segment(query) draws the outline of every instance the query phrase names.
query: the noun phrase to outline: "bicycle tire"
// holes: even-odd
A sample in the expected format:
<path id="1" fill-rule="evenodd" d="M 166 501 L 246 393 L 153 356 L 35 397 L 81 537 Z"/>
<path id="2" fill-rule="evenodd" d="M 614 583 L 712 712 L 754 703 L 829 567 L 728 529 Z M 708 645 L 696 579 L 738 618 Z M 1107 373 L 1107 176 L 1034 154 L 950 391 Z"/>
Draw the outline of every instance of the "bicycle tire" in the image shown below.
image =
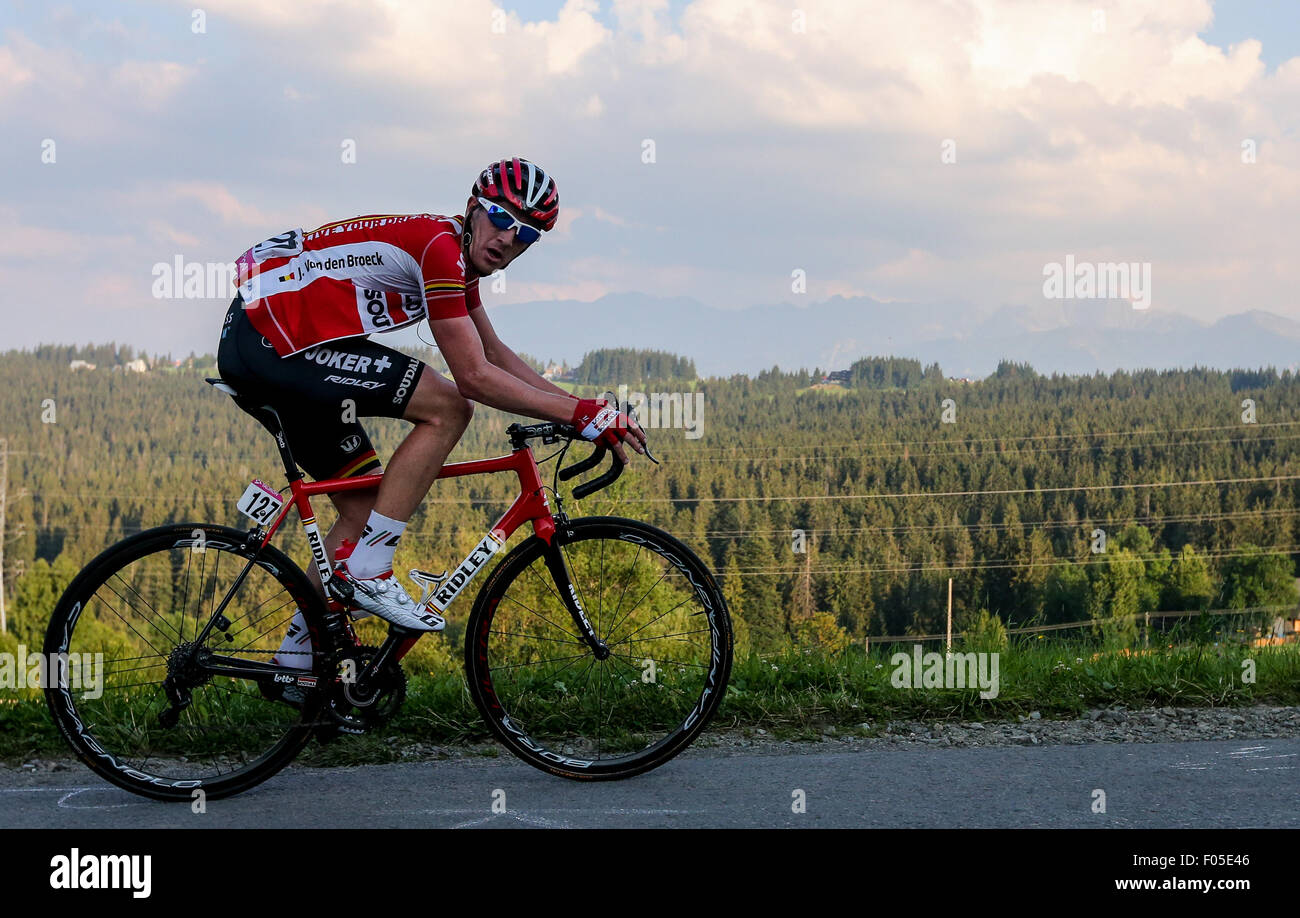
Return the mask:
<path id="1" fill-rule="evenodd" d="M 150 529 L 114 544 L 91 561 L 71 583 L 53 610 L 44 645 L 46 661 L 58 654 L 115 652 L 112 671 L 101 675 L 98 699 L 83 689 L 80 700 L 74 697 L 75 679 L 52 680 L 43 690 L 54 722 L 80 760 L 100 776 L 123 789 L 158 800 L 192 800 L 200 788 L 208 800 L 234 795 L 262 782 L 292 761 L 309 740 L 323 701 L 322 692 L 309 690 L 300 709 L 225 684 L 246 681 L 216 675 L 194 689 L 195 700 L 170 730 L 157 721 L 163 706 L 170 707 L 162 688 L 168 663 L 153 661 L 184 642 L 192 622 L 196 637 L 202 625 L 203 603 L 217 601 L 223 555 L 234 555 L 233 576 L 255 551 L 245 544 L 247 533 L 225 526 L 183 523 Z M 294 611 L 301 609 L 312 640 L 311 674 L 322 675 L 324 605 L 303 571 L 282 552 L 269 545 L 262 548 L 226 612 L 232 631 L 213 631 L 210 638 L 227 639 L 213 648 L 269 662 L 272 651 L 251 648 L 276 642 Z M 227 692 L 231 723 L 211 726 L 198 721 L 202 711 L 221 712 L 223 696 L 208 688 Z M 261 607 L 279 599 L 279 593 L 248 611 L 245 606 L 277 586 L 289 597 L 284 605 L 262 614 Z M 202 746 L 227 741 L 232 751 L 193 749 L 187 753 L 176 729 L 184 729 Z M 272 743 L 249 761 L 242 749 L 263 731 Z M 120 613 L 117 603 L 133 603 L 138 598 L 142 613 L 129 619 Z M 246 636 L 273 616 L 277 618 L 262 635 Z M 221 755 L 242 761 L 223 774 Z M 187 612 L 192 588 L 199 611 L 191 620 Z M 192 559 L 202 556 L 196 582 Z M 174 606 L 184 584 L 179 618 Z M 246 646 L 232 647 L 237 636 Z M 138 658 L 119 655 L 140 651 Z"/>
<path id="2" fill-rule="evenodd" d="M 608 660 L 597 661 L 589 646 L 580 645 L 590 659 L 584 696 L 568 690 L 565 673 L 582 661 L 553 666 L 567 658 L 533 659 L 539 642 L 576 643 L 560 635 L 574 626 L 556 595 L 548 618 L 536 609 L 520 612 L 503 600 L 527 607 L 527 602 L 510 593 L 536 564 L 543 584 L 545 543 L 535 535 L 513 549 L 493 570 L 477 596 L 467 625 L 465 659 L 468 685 L 475 704 L 497 739 L 519 758 L 548 773 L 576 780 L 616 780 L 640 774 L 664 764 L 688 746 L 710 722 L 723 698 L 732 663 L 732 628 L 724 597 L 709 569 L 691 549 L 669 534 L 648 524 L 616 517 L 589 517 L 570 521 L 555 532 L 583 606 L 598 634 L 609 641 L 613 653 Z M 637 559 L 646 548 L 658 556 L 663 574 L 637 603 L 641 602 L 676 570 L 667 598 L 658 597 L 647 615 L 659 615 L 632 631 L 625 625 L 637 606 L 620 616 L 631 580 L 643 585 L 652 577 L 627 573 L 613 614 L 604 608 L 616 595 L 605 583 L 607 549 L 626 556 L 634 545 Z M 594 758 L 591 734 L 566 733 L 565 717 L 590 723 L 591 671 L 598 661 L 602 668 L 596 687 Z M 686 624 L 686 630 L 634 637 L 655 623 L 667 620 L 666 629 Z M 526 583 L 517 590 L 539 604 L 546 599 L 544 592 Z M 591 587 L 593 545 L 600 553 L 599 586 Z M 615 753 L 602 758 L 601 734 L 608 726 Z M 673 709 L 656 724 L 655 699 L 671 702 Z M 512 651 L 493 635 L 522 637 Z M 676 611 L 693 597 L 700 605 L 699 611 Z M 508 698 L 506 688 L 520 681 L 523 689 Z M 687 641 L 681 636 L 706 632 L 708 637 Z M 601 695 L 607 691 L 610 706 L 607 720 Z M 575 563 L 574 552 L 585 545 L 583 556 Z M 615 724 L 615 708 L 621 705 L 621 721 Z M 683 603 L 671 609 L 667 604 L 681 598 Z M 540 667 L 520 676 L 523 667 Z"/>

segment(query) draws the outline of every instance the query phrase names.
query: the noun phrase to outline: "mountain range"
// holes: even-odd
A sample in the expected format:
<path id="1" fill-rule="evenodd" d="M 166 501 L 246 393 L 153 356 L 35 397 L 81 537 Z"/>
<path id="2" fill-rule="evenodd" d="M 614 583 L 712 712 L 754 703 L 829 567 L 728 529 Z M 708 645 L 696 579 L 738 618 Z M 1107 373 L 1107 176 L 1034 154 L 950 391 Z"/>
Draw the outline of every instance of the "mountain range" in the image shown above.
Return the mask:
<path id="1" fill-rule="evenodd" d="M 1300 322 L 1261 310 L 1250 310 L 1207 323 L 1166 311 L 1137 310 L 1120 300 L 1048 300 L 1036 306 L 1016 305 L 979 313 L 966 304 L 882 302 L 869 297 L 835 297 L 803 307 L 787 304 L 760 305 L 742 310 L 719 309 L 687 297 L 666 298 L 621 292 L 592 301 L 553 300 L 495 306 L 491 313 L 494 326 L 509 345 L 534 357 L 576 365 L 587 351 L 609 347 L 630 347 L 669 351 L 693 359 L 701 376 L 753 373 L 778 365 L 783 369 L 841 369 L 863 356 L 908 356 L 928 365 L 937 361 L 947 376 L 980 378 L 991 374 L 1003 358 L 1031 364 L 1039 373 L 1090 374 L 1099 371 L 1209 367 L 1219 369 L 1268 367 L 1300 369 Z"/>

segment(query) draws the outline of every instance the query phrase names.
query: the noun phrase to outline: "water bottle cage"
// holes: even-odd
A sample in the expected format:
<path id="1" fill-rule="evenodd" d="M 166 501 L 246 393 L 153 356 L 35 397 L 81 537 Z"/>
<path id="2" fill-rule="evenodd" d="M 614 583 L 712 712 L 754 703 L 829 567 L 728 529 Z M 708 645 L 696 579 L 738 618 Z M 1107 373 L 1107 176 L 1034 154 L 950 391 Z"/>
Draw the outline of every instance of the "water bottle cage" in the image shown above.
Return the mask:
<path id="1" fill-rule="evenodd" d="M 423 592 L 418 605 L 427 609 L 435 614 L 440 613 L 437 609 L 429 605 L 428 602 L 440 586 L 447 580 L 449 575 L 447 571 L 437 574 L 417 569 L 410 569 L 409 574 L 411 581 L 422 587 Z"/>

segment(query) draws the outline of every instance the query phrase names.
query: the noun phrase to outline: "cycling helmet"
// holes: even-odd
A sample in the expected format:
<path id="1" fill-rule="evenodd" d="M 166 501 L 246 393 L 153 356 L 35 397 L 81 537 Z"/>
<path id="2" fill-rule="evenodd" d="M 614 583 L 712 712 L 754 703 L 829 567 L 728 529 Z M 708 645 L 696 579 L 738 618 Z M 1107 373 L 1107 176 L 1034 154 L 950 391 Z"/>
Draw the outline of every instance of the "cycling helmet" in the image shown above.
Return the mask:
<path id="1" fill-rule="evenodd" d="M 482 171 L 470 191 L 475 196 L 506 205 L 518 213 L 520 218 L 542 231 L 549 231 L 554 227 L 558 216 L 558 193 L 554 180 L 535 164 L 525 159 L 514 157 L 493 163 Z"/>

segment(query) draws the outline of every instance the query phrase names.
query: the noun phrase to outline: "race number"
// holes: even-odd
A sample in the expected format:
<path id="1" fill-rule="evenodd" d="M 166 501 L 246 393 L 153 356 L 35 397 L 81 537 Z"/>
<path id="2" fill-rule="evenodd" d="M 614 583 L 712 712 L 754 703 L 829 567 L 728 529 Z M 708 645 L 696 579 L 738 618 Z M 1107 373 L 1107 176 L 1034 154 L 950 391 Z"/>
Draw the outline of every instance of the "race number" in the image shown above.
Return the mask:
<path id="1" fill-rule="evenodd" d="M 268 526 L 275 520 L 284 504 L 284 498 L 259 480 L 254 480 L 245 491 L 239 500 L 237 507 L 241 513 L 259 524 Z"/>

